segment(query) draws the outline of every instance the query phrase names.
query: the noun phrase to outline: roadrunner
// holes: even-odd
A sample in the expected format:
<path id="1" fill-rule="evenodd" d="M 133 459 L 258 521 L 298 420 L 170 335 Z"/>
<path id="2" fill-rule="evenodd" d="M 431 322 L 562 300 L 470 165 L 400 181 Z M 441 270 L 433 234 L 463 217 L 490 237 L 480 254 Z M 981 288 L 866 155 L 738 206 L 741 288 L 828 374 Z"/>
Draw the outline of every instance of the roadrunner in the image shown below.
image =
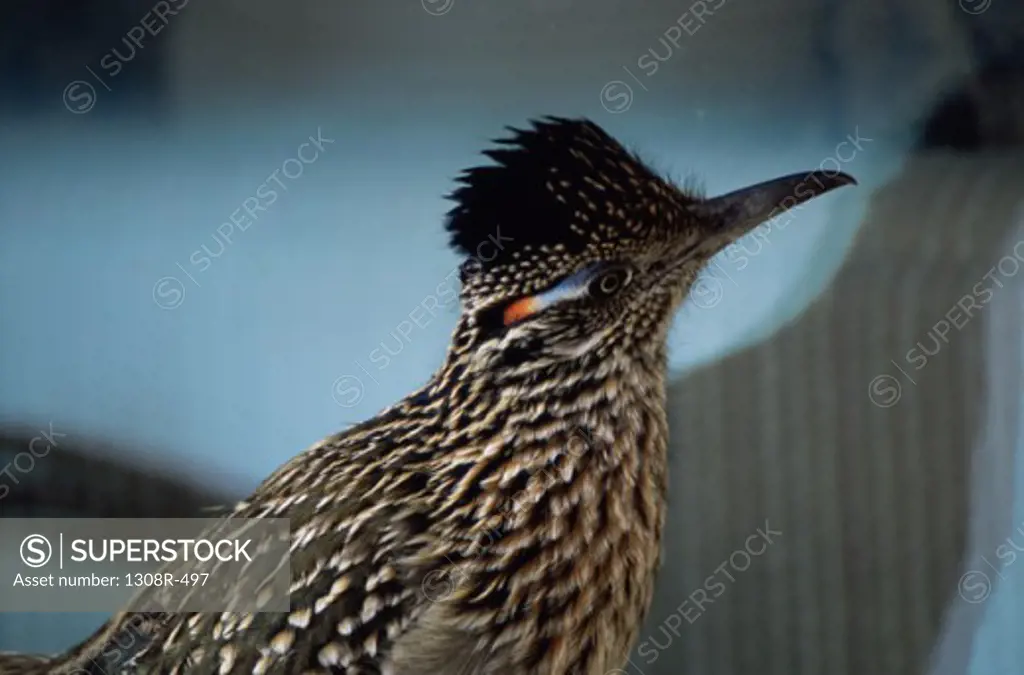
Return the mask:
<path id="1" fill-rule="evenodd" d="M 548 117 L 510 135 L 485 154 L 495 163 L 463 172 L 446 222 L 452 245 L 460 256 L 461 311 L 445 361 L 425 386 L 366 422 L 325 439 L 284 464 L 230 514 L 234 518 L 285 517 L 292 523 L 292 582 L 288 613 L 118 615 L 82 645 L 54 659 L 9 655 L 0 659 L 0 671 L 23 673 L 96 671 L 118 632 L 130 625 L 143 648 L 121 669 L 139 673 L 319 673 L 407 675 L 602 675 L 624 665 L 652 598 L 667 507 L 666 335 L 697 274 L 712 256 L 774 215 L 854 180 L 847 175 L 815 172 L 788 176 L 709 199 L 664 180 L 593 122 Z"/>

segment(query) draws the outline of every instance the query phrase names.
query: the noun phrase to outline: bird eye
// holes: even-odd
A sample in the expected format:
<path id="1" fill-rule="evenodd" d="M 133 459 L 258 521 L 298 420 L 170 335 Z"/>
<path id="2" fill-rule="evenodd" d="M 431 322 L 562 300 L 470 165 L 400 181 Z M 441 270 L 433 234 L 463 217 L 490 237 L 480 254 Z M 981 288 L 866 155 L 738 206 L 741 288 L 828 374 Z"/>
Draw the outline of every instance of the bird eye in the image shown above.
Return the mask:
<path id="1" fill-rule="evenodd" d="M 598 276 L 591 281 L 588 288 L 589 293 L 594 297 L 601 298 L 606 298 L 615 294 L 627 285 L 631 280 L 632 275 L 630 270 L 625 267 L 616 267 L 601 272 Z"/>

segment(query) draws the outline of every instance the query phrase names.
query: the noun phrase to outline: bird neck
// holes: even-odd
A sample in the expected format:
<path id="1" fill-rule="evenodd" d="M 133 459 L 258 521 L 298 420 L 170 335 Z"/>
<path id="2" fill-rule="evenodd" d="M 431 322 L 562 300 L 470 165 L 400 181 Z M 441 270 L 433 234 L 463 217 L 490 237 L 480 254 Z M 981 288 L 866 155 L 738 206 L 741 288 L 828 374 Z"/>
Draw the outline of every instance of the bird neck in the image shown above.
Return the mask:
<path id="1" fill-rule="evenodd" d="M 658 502 L 664 498 L 667 460 L 666 369 L 664 347 L 609 356 L 586 355 L 576 361 L 487 372 L 471 368 L 471 345 L 456 338 L 447 360 L 426 386 L 409 398 L 408 410 L 430 417 L 424 420 L 424 433 L 436 439 L 434 480 L 438 482 L 439 507 L 453 517 L 471 516 L 484 527 L 495 518 L 513 526 L 532 512 L 548 508 L 548 495 L 573 486 L 580 498 L 601 498 L 617 484 L 630 496 L 643 482 L 644 499 L 629 498 L 630 507 L 646 509 L 644 516 L 653 528 L 660 519 Z"/>

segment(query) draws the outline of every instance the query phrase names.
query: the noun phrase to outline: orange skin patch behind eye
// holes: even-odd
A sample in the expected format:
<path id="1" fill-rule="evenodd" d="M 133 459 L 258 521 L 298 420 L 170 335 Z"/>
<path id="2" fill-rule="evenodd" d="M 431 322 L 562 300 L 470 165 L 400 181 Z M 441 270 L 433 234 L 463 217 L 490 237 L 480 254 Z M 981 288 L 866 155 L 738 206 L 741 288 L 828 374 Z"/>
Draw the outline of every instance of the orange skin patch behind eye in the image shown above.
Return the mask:
<path id="1" fill-rule="evenodd" d="M 537 297 L 531 296 L 516 301 L 510 304 L 504 311 L 503 317 L 504 325 L 509 326 L 531 315 L 540 309 L 540 303 Z"/>

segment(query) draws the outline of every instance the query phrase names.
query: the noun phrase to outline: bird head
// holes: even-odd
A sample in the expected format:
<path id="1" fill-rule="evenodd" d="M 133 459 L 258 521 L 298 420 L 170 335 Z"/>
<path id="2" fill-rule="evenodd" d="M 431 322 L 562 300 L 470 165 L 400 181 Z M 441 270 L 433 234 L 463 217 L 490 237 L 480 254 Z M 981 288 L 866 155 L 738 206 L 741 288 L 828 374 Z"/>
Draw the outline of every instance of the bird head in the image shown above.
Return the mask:
<path id="1" fill-rule="evenodd" d="M 511 137 L 494 141 L 498 147 L 484 152 L 495 164 L 468 169 L 458 179 L 460 186 L 449 196 L 455 203 L 446 220 L 453 248 L 466 258 L 460 267 L 462 314 L 453 349 L 467 351 L 481 368 L 502 364 L 527 367 L 594 357 L 647 354 L 662 355 L 668 328 L 699 272 L 716 253 L 779 213 L 855 180 L 842 173 L 807 172 L 783 177 L 708 199 L 663 179 L 593 122 L 549 117 L 533 123 L 530 130 L 511 129 Z"/>

